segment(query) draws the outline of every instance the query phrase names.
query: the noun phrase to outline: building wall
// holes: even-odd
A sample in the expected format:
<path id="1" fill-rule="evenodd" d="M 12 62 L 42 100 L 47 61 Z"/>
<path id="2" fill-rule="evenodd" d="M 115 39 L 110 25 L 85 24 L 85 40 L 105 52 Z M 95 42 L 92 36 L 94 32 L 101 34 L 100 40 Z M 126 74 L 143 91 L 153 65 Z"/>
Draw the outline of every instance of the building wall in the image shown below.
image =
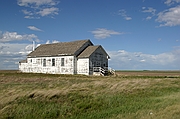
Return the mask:
<path id="1" fill-rule="evenodd" d="M 79 60 L 78 58 L 77 65 L 77 74 L 80 74 L 89 75 L 89 58 L 80 58 Z"/>
<path id="2" fill-rule="evenodd" d="M 90 66 L 90 73 L 92 73 L 94 75 L 101 75 L 101 70 L 100 72 L 98 71 L 102 69 L 100 68 L 107 70 L 108 66 L 108 59 L 107 55 L 101 47 L 99 47 L 90 57 L 90 62 L 91 60 L 90 64 L 93 66 Z"/>
<path id="3" fill-rule="evenodd" d="M 100 48 L 98 48 L 90 57 L 90 68 L 96 67 L 100 67 L 104 68 L 108 67 L 108 61 L 107 54 Z"/>
<path id="4" fill-rule="evenodd" d="M 75 70 L 76 63 L 75 65 L 76 61 L 74 60 L 76 60 L 74 56 L 59 56 L 57 57 L 41 57 L 31 58 L 27 58 L 27 63 L 20 63 L 19 66 L 20 71 L 24 72 L 41 73 L 60 74 L 75 74 L 76 72 L 76 68 Z"/>
<path id="5" fill-rule="evenodd" d="M 100 67 L 106 69 L 104 68 L 108 68 L 108 61 L 107 54 L 100 48 L 99 48 L 88 58 L 78 58 L 77 65 L 78 66 L 77 69 L 78 70 L 77 74 L 92 75 L 96 74 L 99 75 L 100 75 L 100 72 L 94 72 L 94 69 L 92 68 L 96 67 Z"/>

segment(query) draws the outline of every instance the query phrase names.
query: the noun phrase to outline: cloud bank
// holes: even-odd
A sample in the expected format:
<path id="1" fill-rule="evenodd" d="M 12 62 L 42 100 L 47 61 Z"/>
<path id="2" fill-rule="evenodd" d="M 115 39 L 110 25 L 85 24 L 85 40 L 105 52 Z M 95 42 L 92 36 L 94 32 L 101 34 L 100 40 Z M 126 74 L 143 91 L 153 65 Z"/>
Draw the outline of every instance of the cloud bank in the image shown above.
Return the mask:
<path id="1" fill-rule="evenodd" d="M 180 47 L 176 47 L 173 51 L 169 52 L 165 52 L 160 54 L 152 55 L 154 54 L 147 54 L 140 52 L 129 52 L 124 50 L 114 51 L 108 51 L 108 55 L 109 54 L 111 58 L 109 61 L 109 67 L 110 67 L 117 70 L 180 70 Z M 18 69 L 18 62 L 26 58 L 26 55 L 32 51 L 32 44 L 21 44 L 15 43 L 17 44 L 5 43 L 0 43 L 0 60 L 1 60 L 0 64 L 0 68 L 3 69 Z M 51 42 L 53 43 L 57 42 L 59 42 L 55 40 Z M 51 43 L 48 39 L 48 41 L 45 43 Z"/>
<path id="2" fill-rule="evenodd" d="M 180 0 L 166 0 L 164 3 L 169 6 L 175 4 L 176 3 L 180 3 Z"/>
<path id="3" fill-rule="evenodd" d="M 122 70 L 165 70 L 163 69 L 170 70 L 180 70 L 180 52 L 180 48 L 178 48 L 171 52 L 167 52 L 155 55 L 150 54 L 146 54 L 139 52 L 129 52 L 124 50 L 114 51 L 110 51 L 108 52 L 111 58 L 111 59 L 109 62 L 110 67 L 115 69 Z"/>
<path id="4" fill-rule="evenodd" d="M 40 42 L 40 41 L 36 35 L 32 34 L 19 34 L 16 32 L 2 32 L 0 31 L 0 64 L 0 69 L 18 69 L 18 62 L 21 60 L 25 59 L 27 54 L 31 52 L 32 50 L 32 46 L 34 45 L 26 43 L 22 43 L 22 41 L 26 41 L 31 42 L 33 41 Z M 30 27 L 31 29 L 35 29 L 37 27 Z"/>
<path id="5" fill-rule="evenodd" d="M 21 35 L 16 32 L 7 32 L 9 31 L 6 32 L 2 33 L 4 32 L 0 32 L 0 42 L 4 42 L 19 41 L 26 40 L 31 41 L 36 40 L 34 41 L 39 42 L 39 40 L 37 36 L 33 34 L 27 34 Z"/>
<path id="6" fill-rule="evenodd" d="M 156 14 L 157 10 L 151 7 L 142 7 L 142 12 L 144 13 L 148 13 L 152 14 L 148 16 L 147 15 L 146 20 L 149 20 L 153 18 L 151 17 L 156 17 L 155 21 L 160 23 L 159 27 L 168 26 L 172 27 L 173 26 L 179 26 L 180 24 L 180 19 L 179 21 L 180 15 L 180 4 L 179 6 L 180 0 L 167 0 L 163 3 L 165 4 L 169 7 L 171 7 L 158 13 L 157 12 Z M 176 6 L 175 4 L 176 2 Z"/>
<path id="7" fill-rule="evenodd" d="M 157 14 L 158 18 L 157 16 L 156 22 L 157 21 L 161 23 L 160 26 L 176 26 L 180 25 L 180 4 L 179 6 L 173 7 L 163 11 Z"/>
<path id="8" fill-rule="evenodd" d="M 32 45 L 26 44 L 22 44 L 14 43 L 16 44 L 6 43 L 0 43 L 0 69 L 5 69 L 7 70 L 16 69 L 17 71 L 18 67 L 18 62 L 26 58 L 26 55 L 32 51 Z"/>

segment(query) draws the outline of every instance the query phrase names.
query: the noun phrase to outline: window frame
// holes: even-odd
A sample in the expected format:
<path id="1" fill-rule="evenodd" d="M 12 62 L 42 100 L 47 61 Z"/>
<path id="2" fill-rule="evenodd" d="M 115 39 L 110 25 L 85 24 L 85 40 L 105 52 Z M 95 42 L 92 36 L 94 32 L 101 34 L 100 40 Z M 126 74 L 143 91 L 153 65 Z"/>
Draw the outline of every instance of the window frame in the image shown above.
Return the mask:
<path id="1" fill-rule="evenodd" d="M 52 58 L 52 66 L 55 66 L 55 58 Z"/>
<path id="2" fill-rule="evenodd" d="M 46 67 L 46 59 L 43 59 L 43 67 Z"/>
<path id="3" fill-rule="evenodd" d="M 65 66 L 64 59 L 65 58 L 61 58 L 61 66 Z"/>

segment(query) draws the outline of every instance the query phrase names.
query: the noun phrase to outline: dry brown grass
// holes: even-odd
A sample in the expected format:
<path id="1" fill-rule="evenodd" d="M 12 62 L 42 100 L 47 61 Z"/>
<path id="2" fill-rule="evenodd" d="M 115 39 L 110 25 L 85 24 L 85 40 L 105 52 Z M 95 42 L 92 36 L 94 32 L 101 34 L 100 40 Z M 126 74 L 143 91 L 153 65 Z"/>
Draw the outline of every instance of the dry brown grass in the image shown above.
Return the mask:
<path id="1" fill-rule="evenodd" d="M 72 93 L 77 93 L 84 96 L 100 97 L 107 96 L 111 97 L 122 94 L 130 96 L 137 93 L 144 91 L 152 95 L 153 90 L 156 94 L 159 90 L 166 89 L 171 90 L 171 88 L 179 89 L 180 81 L 180 76 L 177 76 L 178 72 L 159 72 L 161 73 L 156 72 L 145 74 L 149 72 L 140 72 L 136 76 L 137 72 L 120 72 L 115 76 L 100 77 L 94 76 L 88 76 L 74 75 L 76 76 L 68 75 L 60 75 L 30 74 L 18 73 L 14 71 L 0 71 L 0 114 L 2 114 L 9 109 L 17 106 L 13 103 L 17 100 L 25 97 L 35 99 L 45 99 L 47 100 L 56 98 L 60 101 L 59 96 L 66 96 Z M 125 116 L 125 118 L 137 118 L 141 119 L 145 118 L 150 119 L 150 118 L 161 119 L 166 119 L 173 115 L 174 119 L 180 117 L 180 92 L 175 91 L 174 93 L 169 94 L 150 97 L 153 100 L 159 100 L 161 101 L 156 103 L 157 109 L 150 109 L 140 110 L 135 113 L 126 114 L 126 117 L 124 114 L 118 114 L 111 118 L 122 118 Z M 165 105 L 164 108 L 159 108 L 159 105 Z"/>
<path id="2" fill-rule="evenodd" d="M 21 76 L 13 77 L 16 75 L 8 76 L 2 73 L 4 72 L 7 73 L 17 73 L 14 71 L 0 71 L 1 73 L 0 78 L 1 86 L 7 85 L 11 85 L 12 83 L 12 86 L 2 88 L 1 92 L 0 93 L 0 100 L 1 104 L 4 103 L 2 104 L 8 103 L 18 98 L 19 97 L 21 97 L 34 94 L 34 96 L 51 97 L 54 95 L 62 94 L 64 95 L 74 91 L 80 91 L 83 93 L 96 95 L 101 94 L 128 92 L 132 92 L 135 90 L 140 89 L 153 88 L 158 85 L 158 87 L 160 87 L 163 80 L 163 84 L 167 84 L 167 86 L 168 86 L 172 85 L 168 82 L 171 80 L 178 80 L 175 78 L 176 79 L 166 78 L 147 78 L 143 79 L 143 77 L 135 78 L 131 77 L 134 75 L 138 73 L 136 72 L 118 72 L 118 76 L 112 77 L 99 77 L 95 76 L 85 77 L 78 76 L 72 77 L 74 76 L 67 77 L 63 75 L 63 77 L 60 75 L 56 77 L 45 77 L 43 73 L 42 77 L 40 74 L 36 76 L 30 77 L 34 74 L 27 74 L 31 76 L 27 77 Z M 157 76 L 157 74 L 165 76 L 177 76 L 177 74 L 173 72 L 168 72 L 170 73 L 164 72 L 153 72 L 153 75 L 151 72 L 138 72 L 140 76 L 146 76 L 147 73 L 149 73 L 148 77 L 149 76 Z M 129 77 L 122 78 L 121 76 L 131 76 L 129 80 Z M 72 82 L 71 80 L 76 80 Z M 176 84 L 171 84 L 174 85 Z"/>

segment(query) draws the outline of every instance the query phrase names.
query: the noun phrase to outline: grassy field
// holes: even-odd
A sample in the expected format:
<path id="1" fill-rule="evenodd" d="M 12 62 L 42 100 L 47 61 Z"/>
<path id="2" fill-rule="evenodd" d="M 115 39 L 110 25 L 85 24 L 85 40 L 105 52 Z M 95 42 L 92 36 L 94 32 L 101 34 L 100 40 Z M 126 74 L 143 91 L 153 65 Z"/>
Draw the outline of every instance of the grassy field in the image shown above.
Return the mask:
<path id="1" fill-rule="evenodd" d="M 20 73 L 16 71 L 0 71 L 0 118 L 3 119 L 58 119 L 102 119 L 136 119 L 180 119 L 180 71 L 122 71 L 116 72 L 116 76 L 107 76 L 103 77 L 99 76 L 66 75 L 35 74 L 27 73 Z"/>

